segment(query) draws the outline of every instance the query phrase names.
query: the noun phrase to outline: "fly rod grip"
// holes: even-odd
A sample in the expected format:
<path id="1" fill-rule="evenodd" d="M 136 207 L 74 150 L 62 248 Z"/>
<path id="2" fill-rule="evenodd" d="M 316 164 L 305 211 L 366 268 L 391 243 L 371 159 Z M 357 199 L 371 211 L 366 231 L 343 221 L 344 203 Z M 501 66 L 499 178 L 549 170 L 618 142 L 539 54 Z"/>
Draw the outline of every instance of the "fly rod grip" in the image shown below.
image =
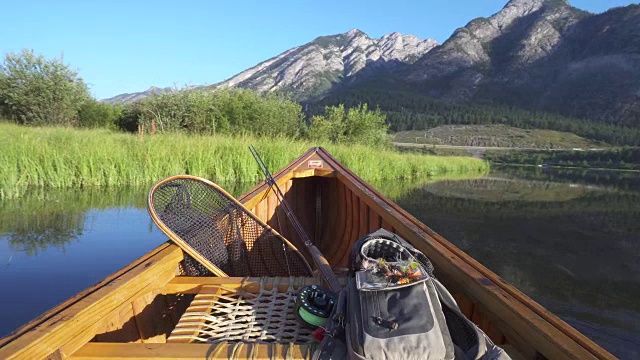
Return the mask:
<path id="1" fill-rule="evenodd" d="M 318 248 L 309 242 L 304 244 L 306 245 L 315 263 L 323 277 L 327 282 L 330 289 L 338 294 L 342 288 L 339 282 L 330 265 Z"/>

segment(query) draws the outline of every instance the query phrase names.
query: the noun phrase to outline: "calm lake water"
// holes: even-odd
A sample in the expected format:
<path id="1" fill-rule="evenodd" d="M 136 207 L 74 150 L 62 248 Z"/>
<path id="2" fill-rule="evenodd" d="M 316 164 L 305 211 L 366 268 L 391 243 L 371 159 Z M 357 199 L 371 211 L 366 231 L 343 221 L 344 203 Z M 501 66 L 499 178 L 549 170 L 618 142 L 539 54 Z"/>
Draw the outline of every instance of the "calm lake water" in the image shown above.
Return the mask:
<path id="1" fill-rule="evenodd" d="M 409 212 L 579 330 L 621 358 L 640 358 L 640 174 L 633 173 L 524 168 L 499 168 L 483 179 L 441 181 L 420 185 L 388 182 L 377 187 Z M 153 224 L 146 211 L 146 188 L 93 189 L 54 191 L 33 191 L 20 200 L 0 201 L 0 284 L 3 290 L 0 299 L 0 337 L 8 333 L 83 289 L 94 284 L 163 242 L 167 239 Z M 253 184 L 225 186 L 233 195 L 239 195 Z"/>

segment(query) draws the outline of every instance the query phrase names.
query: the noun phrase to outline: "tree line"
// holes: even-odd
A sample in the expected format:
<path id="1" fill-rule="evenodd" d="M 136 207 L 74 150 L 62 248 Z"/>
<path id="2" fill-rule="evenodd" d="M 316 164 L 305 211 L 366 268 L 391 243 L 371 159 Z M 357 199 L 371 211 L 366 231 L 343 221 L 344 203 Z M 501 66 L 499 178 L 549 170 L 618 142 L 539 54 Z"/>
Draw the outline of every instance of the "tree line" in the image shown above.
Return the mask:
<path id="1" fill-rule="evenodd" d="M 332 106 L 340 103 L 348 107 L 357 104 L 366 103 L 378 107 L 387 115 L 391 131 L 424 130 L 443 125 L 459 124 L 463 125 L 476 124 L 502 124 L 525 129 L 532 128 L 553 130 L 573 133 L 589 139 L 616 145 L 640 146 L 640 124 L 633 126 L 626 126 L 609 123 L 567 117 L 560 115 L 522 109 L 508 106 L 486 105 L 443 101 L 419 94 L 413 91 L 395 90 L 387 88 L 381 89 L 375 86 L 362 87 L 337 92 L 328 96 L 319 102 L 306 104 L 307 110 L 311 113 L 321 112 L 325 106 Z"/>
<path id="2" fill-rule="evenodd" d="M 484 157 L 490 161 L 495 163 L 514 164 L 549 165 L 594 168 L 621 169 L 632 170 L 640 170 L 640 149 L 628 147 L 609 149 L 597 151 L 537 151 L 533 150 L 529 151 L 505 152 L 487 152 Z"/>
<path id="3" fill-rule="evenodd" d="M 301 138 L 338 143 L 388 143 L 386 115 L 377 110 L 371 110 L 365 105 L 355 105 L 349 108 L 343 105 L 327 106 L 323 113 L 307 118 L 300 104 L 284 95 L 270 94 L 262 95 L 247 89 L 202 90 L 198 89 L 183 89 L 171 92 L 159 92 L 137 102 L 113 105 L 97 101 L 90 94 L 88 88 L 78 73 L 60 59 L 48 59 L 28 49 L 18 53 L 7 53 L 0 69 L 0 116 L 20 124 L 37 126 L 50 125 L 74 126 L 89 128 L 109 128 L 135 132 L 140 126 L 149 131 L 162 133 L 181 132 L 196 134 L 218 134 L 233 135 L 244 134 L 257 136 Z"/>
<path id="4" fill-rule="evenodd" d="M 179 91 L 156 93 L 151 97 L 132 103 L 111 105 L 97 101 L 90 94 L 87 86 L 77 72 L 59 59 L 47 59 L 28 49 L 21 52 L 7 54 L 0 68 L 0 117 L 26 125 L 55 125 L 109 128 L 136 132 L 139 126 L 159 132 L 181 132 L 205 134 L 249 134 L 257 136 L 280 136 L 346 143 L 388 143 L 387 131 L 423 130 L 448 124 L 503 124 L 521 128 L 534 128 L 555 130 L 573 133 L 591 139 L 617 145 L 640 146 L 640 128 L 636 126 L 624 126 L 502 106 L 447 102 L 409 91 L 363 87 L 336 92 L 318 102 L 301 104 L 282 94 L 263 95 L 244 89 L 209 90 L 183 89 Z"/>

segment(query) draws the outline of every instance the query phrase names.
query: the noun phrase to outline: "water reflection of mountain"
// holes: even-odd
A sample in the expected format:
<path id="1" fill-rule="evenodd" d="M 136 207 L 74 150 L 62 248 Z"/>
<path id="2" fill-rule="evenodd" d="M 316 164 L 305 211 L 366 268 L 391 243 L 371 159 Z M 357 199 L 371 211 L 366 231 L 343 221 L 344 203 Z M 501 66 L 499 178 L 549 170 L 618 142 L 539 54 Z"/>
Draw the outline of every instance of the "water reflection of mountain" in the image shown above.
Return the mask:
<path id="1" fill-rule="evenodd" d="M 615 306 L 637 309 L 637 299 L 640 295 L 640 204 L 640 193 L 594 189 L 587 187 L 570 187 L 566 184 L 533 182 L 525 180 L 506 182 L 502 179 L 482 179 L 429 184 L 409 192 L 396 200 L 398 204 L 461 248 L 536 299 L 552 299 L 575 303 L 587 302 L 591 306 L 604 308 Z"/>
<path id="2" fill-rule="evenodd" d="M 538 181 L 525 181 L 518 179 L 491 177 L 479 179 L 460 181 L 442 181 L 426 185 L 422 189 L 435 195 L 446 197 L 466 199 L 472 199 L 490 202 L 521 201 L 541 201 L 545 202 L 552 201 L 568 201 L 582 196 L 591 191 L 587 186 L 574 184 L 561 183 Z"/>
<path id="3" fill-rule="evenodd" d="M 403 194 L 398 201 L 403 207 L 412 206 L 416 208 L 433 209 L 445 209 L 459 213 L 463 217 L 488 217 L 501 219 L 518 218 L 548 218 L 564 215 L 580 217 L 588 216 L 600 219 L 605 227 L 614 227 L 619 230 L 631 232 L 640 230 L 640 223 L 628 221 L 628 217 L 638 216 L 640 211 L 640 192 L 616 191 L 611 188 L 603 188 L 570 184 L 496 178 L 484 178 L 475 180 L 453 181 L 445 181 L 421 186 Z"/>
<path id="4" fill-rule="evenodd" d="M 541 181 L 570 183 L 605 188 L 610 188 L 620 191 L 640 191 L 640 172 L 634 171 L 622 171 L 598 169 L 564 168 L 555 168 L 551 167 L 547 168 L 524 166 L 509 166 L 495 165 L 492 169 L 493 176 L 506 177 L 513 177 L 517 179 L 537 180 Z"/>

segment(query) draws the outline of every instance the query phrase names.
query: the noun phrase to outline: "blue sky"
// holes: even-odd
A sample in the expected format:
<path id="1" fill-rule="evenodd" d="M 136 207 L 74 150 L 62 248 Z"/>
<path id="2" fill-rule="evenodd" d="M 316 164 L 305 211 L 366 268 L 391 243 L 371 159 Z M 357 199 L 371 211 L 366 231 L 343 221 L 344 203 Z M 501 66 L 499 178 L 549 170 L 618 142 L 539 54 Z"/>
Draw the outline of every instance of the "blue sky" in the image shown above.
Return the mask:
<path id="1" fill-rule="evenodd" d="M 355 0 L 209 1 L 119 1 L 25 1 L 4 1 L 0 26 L 0 53 L 15 52 L 23 48 L 29 48 L 48 57 L 59 57 L 63 52 L 65 62 L 76 68 L 89 85 L 93 95 L 100 99 L 123 93 L 145 90 L 150 86 L 179 86 L 215 83 L 295 46 L 311 41 L 317 36 L 341 33 L 357 27 L 375 38 L 396 31 L 444 42 L 456 28 L 476 17 L 488 16 L 500 10 L 508 0 L 399 0 L 391 1 Z M 576 7 L 598 13 L 613 7 L 635 3 L 628 0 L 569 0 Z"/>

